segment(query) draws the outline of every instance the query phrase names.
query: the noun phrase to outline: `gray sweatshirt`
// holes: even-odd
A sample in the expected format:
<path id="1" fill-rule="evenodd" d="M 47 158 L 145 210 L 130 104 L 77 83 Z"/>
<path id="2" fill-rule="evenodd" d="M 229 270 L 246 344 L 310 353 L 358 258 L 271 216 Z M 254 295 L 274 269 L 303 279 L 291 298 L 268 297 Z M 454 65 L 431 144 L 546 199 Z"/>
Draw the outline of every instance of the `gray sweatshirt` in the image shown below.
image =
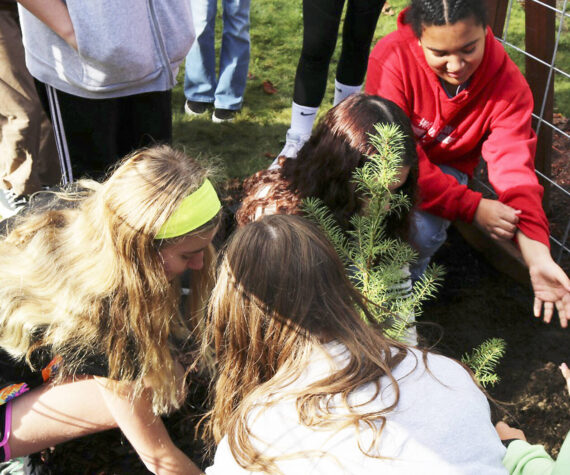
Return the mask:
<path id="1" fill-rule="evenodd" d="M 20 5 L 20 15 L 26 52 L 26 63 L 29 70 L 36 79 L 64 92 L 86 98 L 100 99 L 124 96 L 153 91 L 163 91 L 171 89 L 175 84 L 179 65 L 189 50 L 195 38 L 190 5 L 191 0 L 66 0 L 78 45 L 78 53 L 43 23 Z"/>

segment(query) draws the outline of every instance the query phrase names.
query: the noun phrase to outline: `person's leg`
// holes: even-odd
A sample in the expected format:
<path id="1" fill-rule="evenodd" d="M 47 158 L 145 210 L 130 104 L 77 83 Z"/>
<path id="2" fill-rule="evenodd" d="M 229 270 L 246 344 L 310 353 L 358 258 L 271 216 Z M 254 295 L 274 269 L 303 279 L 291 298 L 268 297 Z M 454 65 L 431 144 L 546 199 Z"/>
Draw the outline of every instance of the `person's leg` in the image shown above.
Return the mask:
<path id="1" fill-rule="evenodd" d="M 62 177 L 58 159 L 58 155 L 52 125 L 42 108 L 41 112 L 42 120 L 40 130 L 40 141 L 39 158 L 34 164 L 37 168 L 38 176 L 41 184 L 51 186 L 55 185 L 61 182 Z"/>
<path id="2" fill-rule="evenodd" d="M 139 148 L 160 144 L 172 144 L 172 119 L 171 90 L 132 95 L 117 99 L 119 113 L 118 124 L 121 132 L 116 134 L 117 140 L 117 159 Z"/>
<path id="3" fill-rule="evenodd" d="M 89 99 L 76 96 L 65 93 L 45 84 L 39 83 L 38 90 L 40 97 L 44 95 L 48 102 L 51 121 L 53 126 L 64 183 L 86 176 L 93 178 L 99 178 L 104 175 L 109 166 L 117 160 L 118 154 L 116 146 L 119 129 L 117 103 L 118 99 Z"/>
<path id="4" fill-rule="evenodd" d="M 196 35 L 195 41 L 186 57 L 185 66 L 184 92 L 187 101 L 199 103 L 213 103 L 217 84 L 216 77 L 215 34 L 215 22 L 217 7 L 217 0 L 193 0 L 192 5 L 192 11 L 194 27 Z M 198 109 L 189 108 L 187 103 L 185 109 L 188 114 L 198 114 L 206 111 L 205 107 Z"/>
<path id="5" fill-rule="evenodd" d="M 37 170 L 34 162 L 38 160 L 42 111 L 35 89 L 33 80 L 26 68 L 22 40 L 15 5 L 13 10 L 0 10 L 0 188 L 12 192 L 15 196 L 29 194 L 40 189 L 41 184 L 37 175 Z"/>
<path id="6" fill-rule="evenodd" d="M 335 80 L 335 93 L 334 106 L 351 94 L 359 92 L 366 72 L 370 48 L 377 22 L 384 4 L 384 0 L 349 0 L 343 28 L 343 36 L 342 47 Z"/>
<path id="7" fill-rule="evenodd" d="M 325 93 L 329 64 L 336 45 L 344 0 L 303 0 L 303 43 L 300 57 L 296 72 L 294 90 L 290 128 L 287 132 L 285 145 L 278 156 L 295 157 L 302 146 L 309 139 L 318 110 Z M 270 166 L 275 167 L 278 159 Z"/>
<path id="8" fill-rule="evenodd" d="M 235 111 L 241 108 L 246 85 L 250 54 L 250 36 L 249 32 L 250 18 L 250 6 L 251 0 L 223 0 L 223 30 L 220 57 L 220 71 L 218 83 L 215 93 L 215 108 Z"/>
<path id="9" fill-rule="evenodd" d="M 296 73 L 293 100 L 299 105 L 311 107 L 319 107 L 324 96 L 329 65 L 332 56 L 336 45 L 344 0 L 303 0 L 303 42 L 301 54 Z"/>
<path id="10" fill-rule="evenodd" d="M 414 248 L 418 254 L 417 260 L 410 265 L 410 272 L 413 283 L 419 280 L 425 271 L 432 257 L 447 239 L 447 230 L 451 222 L 445 219 L 423 211 L 417 210 L 413 210 L 411 214 L 411 224 L 409 236 L 410 243 Z M 440 167 L 445 173 L 454 177 L 461 184 L 467 184 L 469 178 L 466 174 L 448 166 L 440 165 Z"/>
<path id="11" fill-rule="evenodd" d="M 54 386 L 48 385 L 42 386 L 12 400 L 12 423 L 11 432 L 8 442 L 12 458 L 23 456 L 69 440 L 116 427 L 116 423 L 109 410 L 95 381 L 91 377 L 81 380 Z"/>

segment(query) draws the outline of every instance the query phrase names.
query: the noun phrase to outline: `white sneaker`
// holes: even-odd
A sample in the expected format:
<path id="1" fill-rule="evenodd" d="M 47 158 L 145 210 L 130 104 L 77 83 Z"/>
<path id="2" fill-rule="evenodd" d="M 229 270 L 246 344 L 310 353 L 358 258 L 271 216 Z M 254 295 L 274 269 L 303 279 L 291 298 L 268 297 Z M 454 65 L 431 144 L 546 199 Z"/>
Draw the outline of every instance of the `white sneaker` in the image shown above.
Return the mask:
<path id="1" fill-rule="evenodd" d="M 17 195 L 11 190 L 0 189 L 0 219 L 6 219 L 14 215 L 20 211 L 25 205 L 27 201 L 25 197 L 21 195 Z"/>
<path id="2" fill-rule="evenodd" d="M 278 162 L 280 157 L 284 156 L 288 158 L 296 158 L 299 151 L 308 140 L 310 137 L 310 135 L 299 135 L 288 131 L 286 135 L 286 141 L 283 149 L 269 167 L 269 170 L 279 168 L 280 166 Z"/>

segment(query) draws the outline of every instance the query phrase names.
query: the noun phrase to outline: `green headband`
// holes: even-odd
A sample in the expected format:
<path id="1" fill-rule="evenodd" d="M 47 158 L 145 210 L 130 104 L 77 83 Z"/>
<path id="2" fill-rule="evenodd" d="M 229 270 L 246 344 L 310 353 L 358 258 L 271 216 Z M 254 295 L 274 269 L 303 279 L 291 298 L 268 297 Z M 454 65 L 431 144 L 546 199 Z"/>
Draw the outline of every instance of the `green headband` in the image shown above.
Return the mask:
<path id="1" fill-rule="evenodd" d="M 215 217 L 221 208 L 221 204 L 217 194 L 210 181 L 207 178 L 202 185 L 196 191 L 184 198 L 179 206 L 163 225 L 154 239 L 166 239 L 181 236 L 200 227 Z"/>

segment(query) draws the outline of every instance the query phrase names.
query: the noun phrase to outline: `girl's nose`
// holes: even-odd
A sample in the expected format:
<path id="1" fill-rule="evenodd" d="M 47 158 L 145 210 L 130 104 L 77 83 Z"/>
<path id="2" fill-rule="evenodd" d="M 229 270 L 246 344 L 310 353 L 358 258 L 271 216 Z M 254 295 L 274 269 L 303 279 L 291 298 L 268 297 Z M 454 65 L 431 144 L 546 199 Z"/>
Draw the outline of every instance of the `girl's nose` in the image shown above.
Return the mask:
<path id="1" fill-rule="evenodd" d="M 452 73 L 457 72 L 461 70 L 464 64 L 463 59 L 459 56 L 451 56 L 447 64 L 447 70 Z"/>
<path id="2" fill-rule="evenodd" d="M 204 252 L 202 251 L 194 255 L 188 260 L 187 267 L 192 270 L 199 270 L 203 267 L 204 263 Z"/>

